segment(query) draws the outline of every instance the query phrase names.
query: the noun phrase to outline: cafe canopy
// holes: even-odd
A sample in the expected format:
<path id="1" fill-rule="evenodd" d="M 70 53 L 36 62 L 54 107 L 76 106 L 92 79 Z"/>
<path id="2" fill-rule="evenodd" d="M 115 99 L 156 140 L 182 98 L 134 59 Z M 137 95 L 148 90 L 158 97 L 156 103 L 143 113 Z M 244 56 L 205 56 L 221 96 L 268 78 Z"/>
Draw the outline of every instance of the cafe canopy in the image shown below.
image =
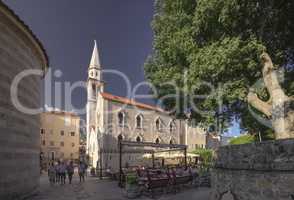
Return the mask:
<path id="1" fill-rule="evenodd" d="M 119 140 L 119 167 L 119 185 L 122 185 L 122 176 L 123 172 L 122 167 L 122 158 L 124 153 L 124 149 L 127 148 L 136 148 L 136 152 L 151 154 L 153 169 L 155 166 L 155 154 L 157 153 L 176 152 L 182 151 L 183 152 L 184 164 L 186 169 L 187 167 L 187 147 L 186 145 L 176 144 L 163 144 L 159 143 L 143 142 L 139 142 L 129 141 Z"/>

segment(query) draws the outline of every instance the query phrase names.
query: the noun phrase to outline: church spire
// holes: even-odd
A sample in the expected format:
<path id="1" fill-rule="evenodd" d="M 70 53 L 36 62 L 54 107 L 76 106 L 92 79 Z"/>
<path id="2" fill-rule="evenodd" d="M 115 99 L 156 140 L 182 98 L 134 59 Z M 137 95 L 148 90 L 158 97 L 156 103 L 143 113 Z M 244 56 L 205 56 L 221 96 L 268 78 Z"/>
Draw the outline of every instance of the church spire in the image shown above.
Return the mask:
<path id="1" fill-rule="evenodd" d="M 91 60 L 90 63 L 89 68 L 99 68 L 99 70 L 101 66 L 100 63 L 99 53 L 98 50 L 96 40 L 94 40 L 94 47 Z"/>

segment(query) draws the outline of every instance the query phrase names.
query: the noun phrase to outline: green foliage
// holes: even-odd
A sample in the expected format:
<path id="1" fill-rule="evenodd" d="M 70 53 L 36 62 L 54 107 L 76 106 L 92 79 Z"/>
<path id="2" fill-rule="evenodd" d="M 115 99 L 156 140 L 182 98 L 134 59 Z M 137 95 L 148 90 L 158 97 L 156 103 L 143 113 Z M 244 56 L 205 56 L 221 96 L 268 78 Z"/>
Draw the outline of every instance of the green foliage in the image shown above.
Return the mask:
<path id="1" fill-rule="evenodd" d="M 257 141 L 255 136 L 251 135 L 244 135 L 231 139 L 230 144 L 233 145 L 238 145 L 243 144 L 252 143 Z"/>
<path id="2" fill-rule="evenodd" d="M 256 135 L 242 135 L 238 137 L 231 139 L 230 142 L 231 145 L 245 144 L 249 143 L 258 142 L 260 141 L 259 134 L 254 134 Z M 261 140 L 264 141 L 270 140 L 274 140 L 274 134 L 273 130 L 268 129 L 263 132 L 261 132 Z"/>
<path id="3" fill-rule="evenodd" d="M 285 80 L 282 85 L 288 95 L 293 94 L 293 84 L 294 70 L 293 65 L 294 51 L 294 15 L 290 14 L 294 9 L 294 0 L 271 0 L 265 1 L 253 0 L 156 0 L 156 11 L 152 25 L 154 32 L 154 52 L 145 63 L 145 73 L 148 80 L 152 82 L 157 89 L 157 98 L 173 94 L 181 99 L 178 105 L 174 98 L 167 98 L 162 101 L 167 111 L 177 105 L 180 109 L 173 113 L 181 118 L 186 108 L 195 105 L 199 110 L 212 111 L 220 110 L 215 96 L 220 95 L 224 106 L 221 110 L 224 123 L 228 124 L 235 118 L 240 119 L 242 128 L 255 134 L 257 130 L 268 130 L 258 123 L 252 123 L 253 119 L 248 111 L 248 106 L 246 102 L 249 87 L 262 77 L 261 70 L 262 68 L 259 57 L 263 50 L 267 51 L 271 56 L 275 64 L 285 69 Z M 193 112 L 192 117 L 205 125 L 214 123 L 215 119 L 214 115 L 199 114 L 199 112 Z M 184 98 L 196 95 L 202 95 L 209 94 L 209 98 L 203 99 L 190 98 L 186 106 Z M 263 88 L 257 91 L 260 98 L 267 100 L 269 95 Z M 175 88 L 165 83 L 172 80 L 182 90 L 177 94 Z M 215 92 L 211 92 L 202 82 L 209 82 L 215 88 Z"/>
<path id="4" fill-rule="evenodd" d="M 130 174 L 126 176 L 126 183 L 129 185 L 136 185 L 137 183 L 137 179 L 136 175 Z"/>
<path id="5" fill-rule="evenodd" d="M 192 153 L 197 154 L 199 155 L 203 162 L 203 165 L 206 166 L 210 166 L 212 162 L 213 156 L 213 151 L 209 149 L 197 149 L 193 151 L 192 152 Z"/>

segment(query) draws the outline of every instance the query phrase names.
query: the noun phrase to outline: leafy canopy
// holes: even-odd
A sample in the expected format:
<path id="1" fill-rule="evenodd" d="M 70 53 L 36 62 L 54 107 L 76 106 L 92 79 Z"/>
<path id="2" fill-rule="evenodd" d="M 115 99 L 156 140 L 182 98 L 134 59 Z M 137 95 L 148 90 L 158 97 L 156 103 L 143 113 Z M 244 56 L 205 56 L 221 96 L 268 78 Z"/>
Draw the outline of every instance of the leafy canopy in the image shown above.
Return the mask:
<path id="1" fill-rule="evenodd" d="M 157 89 L 157 99 L 169 94 L 174 94 L 180 98 L 179 109 L 174 114 L 183 117 L 184 110 L 194 106 L 201 110 L 218 111 L 222 114 L 224 123 L 229 123 L 235 118 L 241 119 L 242 128 L 251 131 L 256 131 L 262 128 L 260 124 L 252 123 L 253 119 L 248 111 L 246 100 L 249 87 L 262 77 L 261 70 L 262 68 L 259 57 L 264 50 L 270 54 L 275 64 L 285 70 L 285 79 L 283 86 L 287 95 L 293 95 L 294 89 L 293 79 L 294 75 L 293 64 L 294 53 L 293 49 L 294 41 L 294 1 L 289 0 L 174 0 L 157 0 L 155 6 L 155 13 L 152 25 L 154 32 L 154 51 L 145 63 L 145 73 L 148 80 L 152 82 Z M 192 117 L 205 124 L 215 123 L 215 115 L 200 114 L 193 109 Z M 174 108 L 177 104 L 175 98 L 165 98 L 162 102 L 166 109 Z M 257 93 L 261 99 L 267 100 L 269 94 L 261 88 Z M 170 84 L 162 84 L 171 80 L 174 81 L 181 90 L 179 94 Z M 210 94 L 206 99 L 191 98 L 196 95 Z M 217 95 L 221 97 L 223 107 L 219 107 Z M 203 82 L 211 84 L 215 88 L 214 92 Z M 187 104 L 183 99 L 190 97 Z"/>

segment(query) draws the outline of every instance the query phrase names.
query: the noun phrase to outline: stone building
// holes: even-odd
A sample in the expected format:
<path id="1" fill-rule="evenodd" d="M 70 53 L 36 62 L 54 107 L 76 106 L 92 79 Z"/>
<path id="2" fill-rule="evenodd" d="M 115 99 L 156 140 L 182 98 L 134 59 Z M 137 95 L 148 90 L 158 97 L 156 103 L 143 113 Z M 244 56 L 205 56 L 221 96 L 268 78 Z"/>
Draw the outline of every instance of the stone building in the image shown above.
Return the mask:
<path id="1" fill-rule="evenodd" d="M 20 106 L 32 109 L 36 109 L 40 107 L 41 85 L 42 78 L 48 66 L 48 60 L 47 55 L 42 45 L 33 33 L 15 13 L 0 1 L 0 94 L 0 187 L 0 199 L 6 200 L 20 198 L 33 193 L 38 188 L 40 171 L 39 166 L 39 133 L 40 127 L 38 115 L 27 114 L 28 112 L 20 111 Z M 38 74 L 27 76 L 21 79 L 18 85 L 17 93 L 11 92 L 12 84 L 18 74 L 29 69 L 39 70 Z M 15 106 L 16 100 L 19 100 L 19 105 Z"/>
<path id="2" fill-rule="evenodd" d="M 219 135 L 215 132 L 211 133 L 207 133 L 206 136 L 206 148 L 208 149 L 217 150 L 221 145 L 221 136 Z"/>
<path id="3" fill-rule="evenodd" d="M 110 168 L 114 170 L 118 169 L 118 139 L 140 142 L 148 142 L 174 144 L 186 144 L 186 141 L 190 146 L 196 144 L 205 146 L 205 140 L 193 142 L 185 137 L 190 134 L 185 134 L 186 129 L 191 133 L 198 130 L 187 127 L 186 121 L 176 119 L 160 108 L 138 102 L 132 99 L 117 96 L 104 92 L 104 83 L 102 77 L 100 61 L 96 41 L 95 44 L 88 72 L 88 82 L 87 91 L 88 95 L 87 110 L 87 149 L 91 162 L 90 164 L 95 167 Z M 123 158 L 123 165 L 138 165 L 142 159 L 142 153 L 127 152 Z M 192 138 L 197 140 L 197 135 Z M 203 134 L 197 132 L 194 134 Z"/>
<path id="4" fill-rule="evenodd" d="M 80 136 L 79 132 L 80 128 L 80 117 L 75 114 L 76 113 L 61 111 L 52 111 L 48 112 L 41 113 L 40 141 L 41 151 L 42 152 L 45 163 L 47 163 L 53 160 L 78 160 L 79 158 Z"/>
<path id="5" fill-rule="evenodd" d="M 184 134 L 185 132 L 184 137 L 185 142 L 181 144 L 186 144 L 188 148 L 188 151 L 192 151 L 196 149 L 202 149 L 206 148 L 207 140 L 206 136 L 206 132 L 201 128 L 198 126 L 197 126 L 192 122 L 188 123 L 188 121 L 185 126 L 186 126 L 184 132 L 183 130 Z"/>

